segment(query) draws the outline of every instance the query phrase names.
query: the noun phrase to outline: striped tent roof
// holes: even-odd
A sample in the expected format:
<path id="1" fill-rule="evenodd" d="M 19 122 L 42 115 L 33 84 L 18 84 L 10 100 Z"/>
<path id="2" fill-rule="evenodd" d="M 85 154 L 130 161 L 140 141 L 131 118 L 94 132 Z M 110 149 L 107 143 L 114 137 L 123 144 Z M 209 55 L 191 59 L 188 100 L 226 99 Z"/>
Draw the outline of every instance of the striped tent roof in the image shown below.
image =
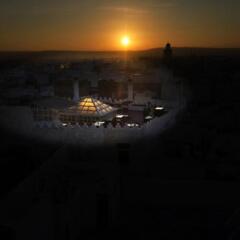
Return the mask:
<path id="1" fill-rule="evenodd" d="M 80 114 L 80 115 L 89 116 L 103 116 L 108 114 L 116 110 L 116 109 L 98 100 L 91 97 L 83 97 L 78 103 L 78 104 L 74 106 L 69 108 L 69 111 Z"/>

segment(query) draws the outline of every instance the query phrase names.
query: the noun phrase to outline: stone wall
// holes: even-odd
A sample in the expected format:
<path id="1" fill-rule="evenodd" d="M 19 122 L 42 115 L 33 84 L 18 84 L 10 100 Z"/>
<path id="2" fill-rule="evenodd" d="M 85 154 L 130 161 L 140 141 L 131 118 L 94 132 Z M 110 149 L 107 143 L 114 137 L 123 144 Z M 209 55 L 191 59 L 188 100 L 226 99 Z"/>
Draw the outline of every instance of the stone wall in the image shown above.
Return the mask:
<path id="1" fill-rule="evenodd" d="M 98 145 L 101 144 L 107 144 L 123 142 L 127 142 L 134 141 L 144 136 L 144 127 L 136 127 L 132 128 L 128 127 L 122 127 L 118 125 L 114 128 L 110 123 L 105 129 L 103 126 L 99 127 L 83 125 L 84 126 L 77 125 L 73 125 L 63 126 L 59 124 L 48 122 L 35 122 L 33 131 L 34 135 L 44 139 L 48 141 L 52 141 L 65 142 L 73 144 L 81 144 L 85 145 L 94 144 Z"/>

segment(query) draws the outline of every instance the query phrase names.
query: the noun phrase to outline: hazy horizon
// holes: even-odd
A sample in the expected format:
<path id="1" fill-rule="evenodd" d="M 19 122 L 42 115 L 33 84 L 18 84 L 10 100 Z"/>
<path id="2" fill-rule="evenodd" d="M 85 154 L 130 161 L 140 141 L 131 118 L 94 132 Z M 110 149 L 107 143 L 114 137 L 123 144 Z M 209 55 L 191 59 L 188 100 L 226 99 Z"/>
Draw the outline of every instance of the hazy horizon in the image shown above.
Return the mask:
<path id="1" fill-rule="evenodd" d="M 66 49 L 43 49 L 41 50 L 0 50 L 0 52 L 40 52 L 40 53 L 43 52 L 91 52 L 95 53 L 100 52 L 98 53 L 111 52 L 123 52 L 121 53 L 127 52 L 124 50 L 94 50 L 88 49 L 82 50 L 74 49 L 76 50 Z M 173 49 L 187 49 L 212 50 L 234 50 L 234 49 L 238 50 L 239 49 L 240 51 L 240 46 L 238 47 L 205 47 L 197 46 L 199 47 L 184 46 L 180 47 L 176 46 L 172 46 Z M 149 48 L 137 50 L 127 50 L 128 53 L 129 52 L 142 52 L 147 51 L 162 50 L 165 48 L 163 47 L 152 47 L 154 48 Z"/>

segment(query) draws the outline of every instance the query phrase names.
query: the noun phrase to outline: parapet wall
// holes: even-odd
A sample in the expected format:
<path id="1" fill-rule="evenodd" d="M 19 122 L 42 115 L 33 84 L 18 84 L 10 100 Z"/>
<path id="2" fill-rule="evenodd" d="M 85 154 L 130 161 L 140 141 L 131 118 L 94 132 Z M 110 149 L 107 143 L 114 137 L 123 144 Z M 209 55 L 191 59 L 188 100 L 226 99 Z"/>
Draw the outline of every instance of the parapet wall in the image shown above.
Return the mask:
<path id="1" fill-rule="evenodd" d="M 160 133 L 166 129 L 170 127 L 175 123 L 175 119 L 177 112 L 176 110 L 173 110 L 161 117 L 153 119 L 152 121 L 148 122 L 140 127 L 133 127 L 131 128 L 127 126 L 121 127 L 119 124 L 115 127 L 110 124 L 105 128 L 102 125 L 101 127 L 82 125 L 84 126 L 75 125 L 71 125 L 63 126 L 59 124 L 51 122 L 36 122 L 34 125 L 35 132 L 38 136 L 47 140 L 66 142 L 74 144 L 113 144 L 121 142 L 130 142 L 135 141 L 144 137 L 151 137 L 155 135 Z"/>
<path id="2" fill-rule="evenodd" d="M 140 127 L 135 127 L 131 128 L 127 126 L 122 127 L 118 125 L 114 128 L 110 123 L 105 129 L 102 125 L 101 127 L 82 125 L 84 126 L 74 125 L 68 125 L 63 127 L 61 123 L 53 122 L 34 122 L 30 108 L 24 107 L 7 107 L 1 109 L 3 115 L 2 122 L 6 128 L 8 128 L 17 133 L 42 139 L 46 141 L 76 144 L 87 144 L 85 145 L 94 144 L 98 145 L 101 144 L 113 144 L 123 142 L 131 142 L 143 138 L 157 135 L 174 124 L 176 120 L 176 115 L 180 109 L 173 109 L 163 116 L 156 118 L 145 124 Z"/>
<path id="3" fill-rule="evenodd" d="M 103 102 L 110 104 L 120 104 L 124 102 L 128 101 L 127 97 L 126 99 L 116 99 L 112 98 L 108 97 L 110 98 L 106 97 L 102 97 L 100 96 L 98 97 L 97 98 L 97 99 Z"/>
<path id="4" fill-rule="evenodd" d="M 108 143 L 108 144 L 120 142 L 127 142 L 136 140 L 140 138 L 144 135 L 144 127 L 137 127 L 133 128 L 127 127 L 121 127 L 118 125 L 114 128 L 110 123 L 105 129 L 102 125 L 101 127 L 82 125 L 84 126 L 75 125 L 61 126 L 60 125 L 48 122 L 36 122 L 33 130 L 36 135 L 49 141 L 49 140 L 61 142 L 66 142 L 74 144 L 103 144 Z"/>

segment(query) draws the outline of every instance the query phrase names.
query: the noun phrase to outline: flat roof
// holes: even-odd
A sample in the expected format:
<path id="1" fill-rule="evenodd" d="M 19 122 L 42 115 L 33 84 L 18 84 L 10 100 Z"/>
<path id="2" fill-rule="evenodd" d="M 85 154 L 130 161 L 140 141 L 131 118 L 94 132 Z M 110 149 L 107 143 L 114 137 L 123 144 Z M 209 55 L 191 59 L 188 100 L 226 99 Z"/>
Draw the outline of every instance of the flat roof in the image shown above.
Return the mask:
<path id="1" fill-rule="evenodd" d="M 76 103 L 71 100 L 66 99 L 58 97 L 51 97 L 49 98 L 45 98 L 38 100 L 34 101 L 34 105 L 35 103 L 36 105 L 48 108 L 57 109 L 65 109 L 74 106 Z"/>

